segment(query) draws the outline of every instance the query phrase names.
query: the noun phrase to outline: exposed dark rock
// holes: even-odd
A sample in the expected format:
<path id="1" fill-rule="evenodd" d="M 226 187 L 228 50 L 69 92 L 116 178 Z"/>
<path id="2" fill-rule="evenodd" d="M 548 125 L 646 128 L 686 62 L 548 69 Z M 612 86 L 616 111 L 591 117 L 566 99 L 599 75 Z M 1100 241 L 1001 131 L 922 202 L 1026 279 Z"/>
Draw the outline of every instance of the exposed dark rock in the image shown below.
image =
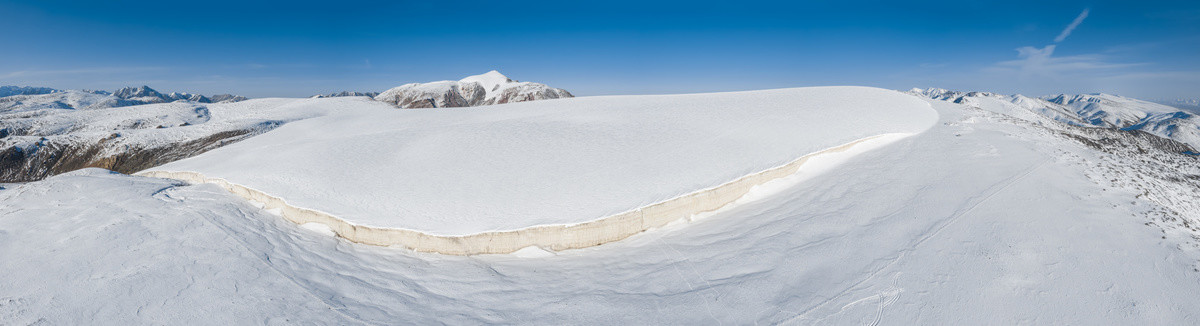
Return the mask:
<path id="1" fill-rule="evenodd" d="M 78 143 L 66 138 L 48 139 L 44 138 L 30 148 L 16 146 L 0 149 L 0 182 L 24 182 L 40 180 L 53 175 L 89 167 L 103 168 L 127 174 L 196 155 L 273 129 L 279 123 L 266 123 L 257 128 L 223 131 L 201 138 L 175 143 L 144 147 L 132 147 L 114 142 L 120 135 L 115 133 L 94 143 Z M 107 155 L 113 151 L 118 154 Z"/>

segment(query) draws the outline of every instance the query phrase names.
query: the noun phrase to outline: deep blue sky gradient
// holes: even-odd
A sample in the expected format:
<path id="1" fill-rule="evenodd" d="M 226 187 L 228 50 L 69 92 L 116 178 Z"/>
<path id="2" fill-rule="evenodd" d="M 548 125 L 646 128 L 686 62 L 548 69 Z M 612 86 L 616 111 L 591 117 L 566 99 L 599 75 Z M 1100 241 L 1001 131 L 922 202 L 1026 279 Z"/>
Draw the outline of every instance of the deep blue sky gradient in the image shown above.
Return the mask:
<path id="1" fill-rule="evenodd" d="M 934 87 L 1040 95 L 1062 92 L 1104 92 L 1143 97 L 1200 97 L 1200 1 L 1114 1 L 880 2 L 869 1 L 691 2 L 618 1 L 361 1 L 268 3 L 251 1 L 0 1 L 0 84 L 99 89 L 146 84 L 161 90 L 242 94 L 250 96 L 301 96 L 345 90 L 379 91 L 405 83 L 452 79 L 496 69 L 515 79 L 543 82 L 582 95 L 704 92 L 823 85 L 863 85 L 889 88 Z M 1086 7 L 1091 14 L 1041 64 L 1024 64 L 1016 49 L 1023 47 L 1045 48 Z"/>

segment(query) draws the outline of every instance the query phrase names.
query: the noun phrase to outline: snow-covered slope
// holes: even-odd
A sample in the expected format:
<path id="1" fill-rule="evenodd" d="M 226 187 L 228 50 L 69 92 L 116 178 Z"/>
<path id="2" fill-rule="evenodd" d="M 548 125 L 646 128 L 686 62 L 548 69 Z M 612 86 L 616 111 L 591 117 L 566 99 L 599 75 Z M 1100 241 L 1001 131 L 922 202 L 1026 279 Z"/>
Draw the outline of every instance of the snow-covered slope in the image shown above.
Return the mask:
<path id="1" fill-rule="evenodd" d="M 278 197 L 293 206 L 325 212 L 354 225 L 413 230 L 437 236 L 460 236 L 496 231 L 518 230 L 539 225 L 572 225 L 627 212 L 789 163 L 804 155 L 877 135 L 918 133 L 928 127 L 936 117 L 923 100 L 894 91 L 854 87 L 833 87 L 687 95 L 591 97 L 444 110 L 383 110 L 366 107 L 356 98 L 333 98 L 322 106 L 341 106 L 354 109 L 285 125 L 271 132 L 185 160 L 155 168 L 150 171 L 186 171 L 224 180 Z"/>
<path id="2" fill-rule="evenodd" d="M 320 103 L 316 100 L 266 99 L 234 103 L 210 104 L 183 101 L 179 102 L 128 106 L 113 108 L 93 102 L 98 99 L 125 101 L 116 97 L 73 91 L 38 96 L 63 96 L 60 100 L 39 103 L 58 103 L 53 105 L 25 104 L 8 110 L 0 109 L 0 182 L 34 181 L 51 175 L 86 167 L 101 167 L 131 173 L 186 157 L 267 131 L 284 123 L 323 114 L 332 110 L 291 106 L 296 101 Z M 0 103 L 19 96 L 0 98 Z"/>
<path id="3" fill-rule="evenodd" d="M 87 167 L 102 167 L 129 173 L 195 154 L 267 130 L 291 118 L 293 114 L 245 119 L 231 117 L 226 120 L 209 123 L 212 116 L 208 106 L 213 100 L 200 95 L 185 93 L 163 94 L 148 87 L 126 88 L 114 92 L 71 90 L 50 90 L 35 88 L 12 88 L 31 95 L 12 95 L 0 97 L 0 182 L 27 181 L 38 180 L 50 175 Z M 223 96 L 221 102 L 230 103 L 246 99 L 241 97 Z M 256 112 L 242 112 L 233 115 L 255 116 Z M 262 105 L 250 105 L 252 109 Z"/>
<path id="4" fill-rule="evenodd" d="M 103 92 L 99 92 L 76 90 L 67 90 L 43 94 L 23 95 L 16 95 L 0 97 L 0 112 L 10 113 L 22 111 L 34 111 L 48 109 L 73 110 L 84 110 L 110 108 L 146 104 L 142 102 L 120 98 Z"/>
<path id="5" fill-rule="evenodd" d="M 1200 284 L 1195 238 L 1200 220 L 1195 194 L 1200 168 L 1194 157 L 1174 153 L 1169 141 L 1135 132 L 1029 120 L 991 109 L 932 100 L 940 118 L 928 131 L 806 174 L 730 208 L 604 246 L 526 257 L 532 250 L 515 255 L 447 256 L 356 244 L 291 224 L 211 184 L 192 185 L 87 170 L 0 190 L 0 320 L 18 324 L 175 323 L 186 321 L 220 324 L 721 324 L 870 324 L 890 325 L 950 324 L 1193 325 L 1200 319 Z M 587 184 L 563 183 L 567 191 Z"/>
<path id="6" fill-rule="evenodd" d="M 1179 109 L 1159 104 L 1107 94 L 1073 95 L 1060 94 L 1055 96 L 1043 97 L 1046 101 L 1064 106 L 1070 109 L 1092 125 L 1123 128 L 1128 127 L 1158 116 L 1169 115 L 1180 112 Z"/>
<path id="7" fill-rule="evenodd" d="M 376 100 L 392 104 L 402 108 L 420 108 L 461 107 L 476 106 L 573 97 L 569 92 L 538 83 L 515 81 L 494 70 L 481 75 L 470 76 L 458 81 L 442 81 L 426 83 L 410 83 L 387 90 L 374 97 Z"/>
<path id="8" fill-rule="evenodd" d="M 1186 112 L 1174 107 L 1136 99 L 1107 94 L 1073 95 L 1063 94 L 1038 98 L 1032 98 L 1019 95 L 1005 95 L 983 92 L 963 92 L 934 88 L 909 90 L 910 94 L 968 105 L 982 105 L 1028 120 L 1042 120 L 1048 119 L 1075 125 L 1143 131 L 1189 144 L 1193 147 L 1200 148 L 1200 119 L 1195 114 Z"/>

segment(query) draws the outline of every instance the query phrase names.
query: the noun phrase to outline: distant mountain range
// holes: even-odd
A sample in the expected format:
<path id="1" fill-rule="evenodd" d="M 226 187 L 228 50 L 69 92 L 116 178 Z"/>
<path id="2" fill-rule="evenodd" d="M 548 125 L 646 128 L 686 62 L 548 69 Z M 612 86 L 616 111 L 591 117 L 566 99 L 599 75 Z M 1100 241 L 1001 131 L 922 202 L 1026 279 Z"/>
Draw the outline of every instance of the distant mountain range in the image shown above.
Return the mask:
<path id="1" fill-rule="evenodd" d="M 4 97 L 18 95 L 39 95 L 60 92 L 60 90 L 44 87 L 15 86 L 0 86 L 0 97 Z"/>
<path id="2" fill-rule="evenodd" d="M 311 96 L 310 98 L 320 98 L 343 97 L 350 97 L 363 96 L 373 98 L 381 93 L 377 92 L 367 92 L 347 91 L 343 91 L 337 93 L 323 94 Z"/>
<path id="3" fill-rule="evenodd" d="M 969 105 L 998 108 L 1010 108 L 1015 111 L 1035 113 L 1039 116 L 1028 116 L 1031 120 L 1046 119 L 1076 126 L 1118 129 L 1129 131 L 1140 131 L 1185 143 L 1195 148 L 1200 148 L 1200 118 L 1179 108 L 1162 104 L 1109 94 L 1087 94 L 1075 95 L 1063 94 L 1033 98 L 1021 95 L 1007 95 L 985 92 L 971 92 L 953 91 L 937 88 L 913 89 L 907 92 L 919 96 Z"/>
<path id="4" fill-rule="evenodd" d="M 1196 114 L 1200 114 L 1200 99 L 1189 99 L 1181 98 L 1179 99 L 1153 99 L 1149 100 L 1149 101 L 1181 109 L 1182 110 L 1189 111 Z"/>
<path id="5" fill-rule="evenodd" d="M 181 101 L 199 103 L 230 103 L 246 100 L 246 97 L 228 94 L 213 95 L 211 97 L 183 92 L 175 92 L 164 94 L 147 86 L 133 87 L 126 87 L 113 92 L 86 90 L 64 90 L 42 87 L 12 86 L 0 86 L 0 111 L 6 111 L 24 109 L 52 108 L 65 109 L 96 109 Z"/>

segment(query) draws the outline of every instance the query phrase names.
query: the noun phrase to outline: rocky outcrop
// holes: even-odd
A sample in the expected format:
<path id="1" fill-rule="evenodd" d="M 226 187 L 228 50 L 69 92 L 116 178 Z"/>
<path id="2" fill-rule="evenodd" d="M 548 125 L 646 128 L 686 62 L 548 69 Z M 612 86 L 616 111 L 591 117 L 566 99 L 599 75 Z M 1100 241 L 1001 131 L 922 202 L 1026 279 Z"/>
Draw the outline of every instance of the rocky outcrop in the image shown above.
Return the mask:
<path id="1" fill-rule="evenodd" d="M 411 83 L 390 89 L 376 96 L 376 100 L 389 103 L 402 108 L 428 108 L 476 106 L 573 97 L 568 91 L 538 83 L 515 81 L 494 70 L 484 74 L 468 77 L 458 81 L 442 81 L 426 83 Z"/>

